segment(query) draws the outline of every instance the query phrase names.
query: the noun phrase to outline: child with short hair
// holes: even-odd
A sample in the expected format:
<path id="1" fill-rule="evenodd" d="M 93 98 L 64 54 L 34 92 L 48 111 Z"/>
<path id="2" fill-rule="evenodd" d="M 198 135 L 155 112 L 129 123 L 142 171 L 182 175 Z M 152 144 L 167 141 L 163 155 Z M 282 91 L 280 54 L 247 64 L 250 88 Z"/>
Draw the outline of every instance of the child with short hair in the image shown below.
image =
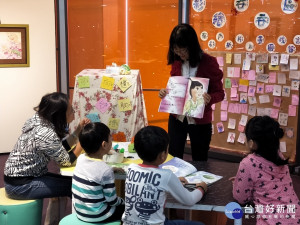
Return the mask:
<path id="1" fill-rule="evenodd" d="M 257 213 L 257 224 L 268 224 L 272 225 L 279 224 L 300 224 L 300 201 L 295 193 L 287 164 L 289 161 L 284 159 L 279 149 L 281 139 L 284 133 L 278 122 L 268 116 L 255 116 L 249 120 L 246 126 L 245 133 L 247 140 L 246 145 L 251 153 L 241 161 L 238 171 L 233 184 L 233 196 L 240 204 L 244 205 L 248 203 L 254 203 L 257 209 L 262 209 L 262 211 Z"/>
<path id="2" fill-rule="evenodd" d="M 168 150 L 169 138 L 167 132 L 162 128 L 154 126 L 149 126 L 141 129 L 135 136 L 134 143 L 135 149 L 139 157 L 143 160 L 142 164 L 131 164 L 128 168 L 125 185 L 125 211 L 122 217 L 123 225 L 144 224 L 163 224 L 167 225 L 174 224 L 183 224 L 204 225 L 200 222 L 196 222 L 180 220 L 172 221 L 167 219 L 163 212 L 166 199 L 166 194 L 169 193 L 179 202 L 186 205 L 193 205 L 199 201 L 203 196 L 207 188 L 206 184 L 203 182 L 197 184 L 197 189 L 191 192 L 186 189 L 178 178 L 169 170 L 157 168 L 158 166 L 164 162 L 168 155 Z"/>
<path id="3" fill-rule="evenodd" d="M 88 222 L 108 222 L 120 220 L 123 212 L 124 212 L 124 200 L 116 195 L 114 173 L 113 169 L 102 160 L 104 155 L 110 151 L 112 146 L 112 139 L 109 128 L 104 124 L 99 122 L 87 124 L 79 134 L 79 141 L 85 152 L 85 154 L 81 154 L 78 158 L 75 170 L 74 171 L 72 183 L 73 203 L 77 216 L 81 220 Z"/>

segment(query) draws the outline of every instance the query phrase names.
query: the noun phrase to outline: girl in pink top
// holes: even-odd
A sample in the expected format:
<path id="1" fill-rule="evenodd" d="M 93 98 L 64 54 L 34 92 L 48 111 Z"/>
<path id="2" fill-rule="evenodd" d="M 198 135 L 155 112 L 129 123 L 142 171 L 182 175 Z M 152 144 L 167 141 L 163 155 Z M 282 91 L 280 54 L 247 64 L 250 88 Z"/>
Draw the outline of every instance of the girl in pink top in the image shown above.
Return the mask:
<path id="1" fill-rule="evenodd" d="M 257 224 L 284 225 L 292 225 L 300 224 L 300 202 L 294 190 L 292 182 L 287 164 L 289 160 L 284 160 L 282 155 L 279 150 L 280 138 L 282 138 L 284 133 L 278 122 L 268 116 L 256 116 L 249 120 L 246 126 L 245 132 L 247 140 L 246 146 L 252 152 L 248 156 L 241 161 L 233 186 L 233 196 L 241 205 L 250 204 L 255 204 Z"/>

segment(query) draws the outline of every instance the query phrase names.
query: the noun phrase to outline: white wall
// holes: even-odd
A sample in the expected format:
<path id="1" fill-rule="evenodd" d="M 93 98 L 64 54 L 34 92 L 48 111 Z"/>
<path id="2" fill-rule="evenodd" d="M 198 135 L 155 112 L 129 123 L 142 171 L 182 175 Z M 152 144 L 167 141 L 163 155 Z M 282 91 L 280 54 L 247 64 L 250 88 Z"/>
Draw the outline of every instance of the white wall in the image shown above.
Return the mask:
<path id="1" fill-rule="evenodd" d="M 34 114 L 33 107 L 37 105 L 44 94 L 56 91 L 56 66 L 55 43 L 55 19 L 54 0 L 0 0 L 0 19 L 2 24 L 29 24 L 30 67 L 12 68 L 0 68 L 0 152 L 10 152 L 15 144 L 17 139 L 21 132 L 21 129 L 25 121 Z"/>

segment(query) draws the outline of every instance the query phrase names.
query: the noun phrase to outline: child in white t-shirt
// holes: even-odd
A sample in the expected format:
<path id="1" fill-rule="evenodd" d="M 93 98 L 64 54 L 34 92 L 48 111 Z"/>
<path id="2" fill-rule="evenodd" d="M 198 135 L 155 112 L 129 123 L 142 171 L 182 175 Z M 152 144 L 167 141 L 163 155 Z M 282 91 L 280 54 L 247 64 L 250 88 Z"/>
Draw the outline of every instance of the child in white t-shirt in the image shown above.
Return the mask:
<path id="1" fill-rule="evenodd" d="M 158 166 L 164 162 L 168 155 L 168 150 L 169 138 L 167 132 L 159 127 L 149 126 L 141 129 L 136 135 L 134 141 L 135 150 L 139 156 L 143 161 L 143 163 L 138 165 L 132 164 L 129 166 L 126 178 L 125 187 L 125 211 L 122 217 L 123 225 L 165 224 L 163 225 L 177 224 L 175 225 L 183 224 L 204 225 L 200 222 L 196 222 L 180 220 L 168 220 L 163 213 L 166 200 L 166 194 L 169 193 L 179 202 L 186 205 L 193 205 L 199 201 L 203 196 L 207 189 L 207 185 L 203 182 L 197 184 L 197 189 L 191 192 L 189 191 L 182 185 L 181 180 L 185 182 L 184 178 L 179 179 L 169 170 L 157 168 Z"/>

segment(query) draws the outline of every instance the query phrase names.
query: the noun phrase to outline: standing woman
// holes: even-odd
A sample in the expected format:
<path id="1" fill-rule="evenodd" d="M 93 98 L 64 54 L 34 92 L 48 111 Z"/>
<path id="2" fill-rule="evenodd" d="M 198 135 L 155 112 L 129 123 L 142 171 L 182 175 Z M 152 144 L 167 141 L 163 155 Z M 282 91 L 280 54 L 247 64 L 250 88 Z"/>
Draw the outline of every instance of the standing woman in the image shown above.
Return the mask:
<path id="1" fill-rule="evenodd" d="M 7 160 L 5 164 L 4 173 L 5 189 L 8 196 L 13 199 L 34 199 L 49 198 L 67 196 L 72 197 L 71 187 L 72 183 L 72 177 L 62 176 L 57 174 L 49 173 L 47 167 L 49 160 L 52 159 L 63 166 L 70 166 L 81 152 L 82 147 L 78 144 L 73 151 L 68 152 L 78 141 L 78 135 L 85 124 L 89 123 L 89 119 L 83 119 L 80 123 L 75 131 L 71 135 L 67 135 L 68 124 L 74 119 L 74 113 L 72 107 L 66 94 L 55 92 L 42 97 L 40 104 L 34 108 L 36 112 L 33 117 L 27 120 L 22 129 L 22 133 Z"/>
<path id="2" fill-rule="evenodd" d="M 169 40 L 168 65 L 172 65 L 171 76 L 183 76 L 187 78 L 194 77 L 200 77 L 209 79 L 208 93 L 203 93 L 203 97 L 205 105 L 204 115 L 202 119 L 194 118 L 182 115 L 169 114 L 168 132 L 170 137 L 169 153 L 174 156 L 182 158 L 188 133 L 189 135 L 191 144 L 192 158 L 195 161 L 207 161 L 209 147 L 211 139 L 212 129 L 211 125 L 212 117 L 212 110 L 211 105 L 221 101 L 224 99 L 224 93 L 222 81 L 223 75 L 215 58 L 203 52 L 200 46 L 195 30 L 189 24 L 180 24 L 175 27 L 172 32 Z M 168 93 L 167 89 L 161 89 L 159 93 L 159 98 L 164 98 Z"/>

